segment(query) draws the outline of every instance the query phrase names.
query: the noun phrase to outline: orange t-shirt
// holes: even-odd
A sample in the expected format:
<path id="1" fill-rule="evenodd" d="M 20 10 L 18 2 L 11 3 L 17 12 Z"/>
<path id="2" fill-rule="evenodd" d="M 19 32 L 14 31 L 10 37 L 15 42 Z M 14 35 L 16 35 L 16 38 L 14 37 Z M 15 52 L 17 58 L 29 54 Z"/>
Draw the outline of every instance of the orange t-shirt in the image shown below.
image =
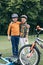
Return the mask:
<path id="1" fill-rule="evenodd" d="M 17 21 L 18 22 L 14 22 L 10 23 L 8 29 L 7 33 L 9 36 L 11 31 L 11 36 L 16 36 L 20 35 L 20 26 L 21 22 Z"/>

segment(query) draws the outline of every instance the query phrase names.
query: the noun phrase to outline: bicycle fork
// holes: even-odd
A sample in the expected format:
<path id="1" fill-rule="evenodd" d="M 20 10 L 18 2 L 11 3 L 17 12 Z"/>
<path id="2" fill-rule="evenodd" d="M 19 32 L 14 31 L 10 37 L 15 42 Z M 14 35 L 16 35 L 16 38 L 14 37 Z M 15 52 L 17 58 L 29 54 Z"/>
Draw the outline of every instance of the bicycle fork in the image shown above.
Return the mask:
<path id="1" fill-rule="evenodd" d="M 36 46 L 36 42 L 32 43 L 32 46 L 30 48 L 30 53 L 33 49 L 34 52 L 33 48 Z"/>
<path id="2" fill-rule="evenodd" d="M 38 39 L 33 43 L 32 42 L 32 46 L 30 48 L 31 52 L 33 49 L 36 45 L 36 42 L 43 50 L 43 46 Z"/>

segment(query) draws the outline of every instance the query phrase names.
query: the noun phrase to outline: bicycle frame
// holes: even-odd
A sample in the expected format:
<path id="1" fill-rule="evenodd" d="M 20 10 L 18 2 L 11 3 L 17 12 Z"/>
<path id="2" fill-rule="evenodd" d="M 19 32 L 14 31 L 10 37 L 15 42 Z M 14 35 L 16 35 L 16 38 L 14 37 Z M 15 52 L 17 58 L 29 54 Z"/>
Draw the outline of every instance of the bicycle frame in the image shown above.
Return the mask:
<path id="1" fill-rule="evenodd" d="M 32 51 L 35 45 L 38 44 L 42 49 L 43 47 L 43 45 L 39 42 L 43 42 L 43 39 L 42 41 L 39 37 L 40 32 L 43 31 L 43 30 L 40 30 L 38 33 L 36 28 L 37 36 L 37 37 L 35 41 L 32 45 L 30 49 Z"/>
<path id="2" fill-rule="evenodd" d="M 0 59 L 6 62 L 6 64 L 4 64 L 0 63 L 0 65 L 13 65 L 13 62 L 11 62 L 5 58 L 1 57 Z"/>
<path id="3" fill-rule="evenodd" d="M 34 41 L 40 46 L 41 43 L 39 42 L 43 42 L 43 40 L 42 40 L 39 38 L 38 38 Z"/>
<path id="4" fill-rule="evenodd" d="M 42 47 L 40 42 L 43 42 L 43 39 L 42 41 L 39 37 L 39 33 L 42 31 L 37 31 L 37 28 L 36 30 L 37 34 L 37 38 L 35 40 L 32 44 L 25 45 L 20 49 L 19 56 L 20 61 L 22 65 L 27 65 L 25 64 L 29 65 L 38 65 L 40 61 L 40 52 L 36 45 L 37 44 L 41 46 L 42 49 L 43 45 Z M 25 50 L 25 53 L 23 55 L 23 51 Z M 24 61 L 23 62 L 23 60 L 24 60 Z M 28 61 L 29 62 L 27 62 L 27 61 Z M 26 62 L 26 63 L 25 63 L 25 62 Z"/>

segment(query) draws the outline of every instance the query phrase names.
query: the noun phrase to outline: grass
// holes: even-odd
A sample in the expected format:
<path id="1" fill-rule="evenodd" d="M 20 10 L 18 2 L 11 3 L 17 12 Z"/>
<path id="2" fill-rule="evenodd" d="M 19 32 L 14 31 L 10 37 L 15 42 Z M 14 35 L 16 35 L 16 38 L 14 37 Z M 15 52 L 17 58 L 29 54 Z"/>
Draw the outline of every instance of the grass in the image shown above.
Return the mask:
<path id="1" fill-rule="evenodd" d="M 4 56 L 10 56 L 12 54 L 11 49 L 11 43 L 12 42 L 8 41 L 7 36 L 0 36 L 0 51 L 3 55 Z"/>
<path id="2" fill-rule="evenodd" d="M 8 41 L 7 36 L 0 36 L 0 52 L 1 52 L 3 57 L 6 57 L 7 55 L 7 57 L 12 55 L 12 50 L 11 43 L 12 42 Z M 41 59 L 39 63 L 39 65 L 43 65 L 43 49 L 42 49 L 38 46 L 39 49 L 41 53 Z M 29 42 L 30 44 L 33 43 L 36 37 L 36 35 L 34 38 L 34 35 L 30 35 L 32 36 L 29 36 Z M 43 35 L 39 35 L 41 36 L 39 37 L 43 39 Z"/>

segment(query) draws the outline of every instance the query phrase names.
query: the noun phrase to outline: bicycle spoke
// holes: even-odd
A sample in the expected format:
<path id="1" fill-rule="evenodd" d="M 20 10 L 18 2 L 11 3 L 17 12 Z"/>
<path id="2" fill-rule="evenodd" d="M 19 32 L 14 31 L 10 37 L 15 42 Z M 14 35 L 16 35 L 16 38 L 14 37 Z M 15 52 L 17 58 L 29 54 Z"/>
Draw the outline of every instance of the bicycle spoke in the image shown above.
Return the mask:
<path id="1" fill-rule="evenodd" d="M 31 55 L 28 59 L 26 55 L 30 53 L 30 47 L 25 47 L 22 51 L 21 50 L 20 56 L 20 60 L 23 65 L 35 65 L 37 63 L 38 57 L 37 51 L 34 49 L 34 53 L 32 53 L 32 57 Z M 25 51 L 25 54 L 23 56 L 23 50 Z"/>

